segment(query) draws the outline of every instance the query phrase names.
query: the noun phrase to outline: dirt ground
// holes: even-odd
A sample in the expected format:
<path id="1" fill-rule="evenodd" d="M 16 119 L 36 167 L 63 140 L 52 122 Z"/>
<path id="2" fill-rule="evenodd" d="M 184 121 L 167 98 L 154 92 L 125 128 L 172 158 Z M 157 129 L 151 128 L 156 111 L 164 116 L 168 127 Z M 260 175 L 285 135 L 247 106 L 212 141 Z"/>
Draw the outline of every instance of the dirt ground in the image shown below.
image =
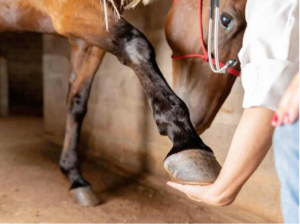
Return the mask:
<path id="1" fill-rule="evenodd" d="M 93 185 L 95 190 L 102 200 L 102 204 L 92 208 L 86 208 L 74 203 L 72 199 L 68 194 L 69 183 L 60 172 L 58 165 L 60 147 L 46 141 L 43 137 L 43 120 L 34 118 L 0 118 L 0 222 L 14 222 L 53 223 L 57 222 L 64 223 L 112 223 L 163 223 L 209 223 L 213 222 L 222 223 L 264 223 L 269 221 L 233 206 L 225 208 L 214 208 L 190 201 L 183 195 L 165 186 L 166 180 L 151 176 L 131 177 L 121 172 L 111 172 L 118 170 L 103 162 L 97 162 L 85 161 L 83 165 L 83 174 Z"/>

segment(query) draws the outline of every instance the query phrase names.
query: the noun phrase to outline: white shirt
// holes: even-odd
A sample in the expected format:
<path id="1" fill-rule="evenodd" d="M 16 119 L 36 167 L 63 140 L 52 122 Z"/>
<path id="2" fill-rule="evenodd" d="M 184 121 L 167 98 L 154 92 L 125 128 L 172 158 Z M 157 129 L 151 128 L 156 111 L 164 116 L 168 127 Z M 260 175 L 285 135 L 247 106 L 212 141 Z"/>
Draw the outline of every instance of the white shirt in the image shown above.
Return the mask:
<path id="1" fill-rule="evenodd" d="M 248 108 L 256 106 L 265 107 L 275 111 L 277 108 L 280 100 L 291 81 L 294 76 L 299 70 L 299 0 L 248 0 L 246 8 L 246 14 L 247 26 L 244 37 L 243 46 L 239 54 L 239 58 L 241 63 L 242 75 L 242 82 L 245 92 L 243 107 Z"/>

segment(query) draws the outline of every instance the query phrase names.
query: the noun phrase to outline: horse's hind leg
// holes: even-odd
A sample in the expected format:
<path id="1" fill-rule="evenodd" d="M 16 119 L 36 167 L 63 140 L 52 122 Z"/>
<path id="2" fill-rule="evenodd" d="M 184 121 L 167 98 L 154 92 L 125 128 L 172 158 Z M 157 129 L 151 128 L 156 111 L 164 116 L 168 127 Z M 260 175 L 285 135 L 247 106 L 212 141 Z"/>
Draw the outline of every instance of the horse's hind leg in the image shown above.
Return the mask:
<path id="1" fill-rule="evenodd" d="M 74 199 L 84 206 L 93 206 L 98 204 L 99 200 L 92 190 L 90 185 L 82 176 L 79 169 L 79 164 L 77 152 L 82 122 L 87 111 L 87 104 L 92 83 L 95 74 L 102 60 L 105 53 L 104 51 L 97 47 L 91 46 L 81 40 L 71 40 L 72 52 L 71 58 L 72 68 L 72 72 L 70 79 L 69 95 L 67 101 L 68 108 L 66 129 L 63 149 L 60 161 L 60 166 L 63 173 L 67 176 L 71 183 L 70 192 Z"/>

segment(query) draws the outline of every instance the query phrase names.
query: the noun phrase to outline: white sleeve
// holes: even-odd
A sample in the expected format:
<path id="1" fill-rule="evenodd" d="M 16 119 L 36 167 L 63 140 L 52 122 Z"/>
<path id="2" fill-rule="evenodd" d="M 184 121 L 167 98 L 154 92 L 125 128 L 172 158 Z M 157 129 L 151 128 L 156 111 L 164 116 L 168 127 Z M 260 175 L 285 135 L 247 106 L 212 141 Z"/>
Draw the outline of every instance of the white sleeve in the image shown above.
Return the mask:
<path id="1" fill-rule="evenodd" d="M 239 54 L 239 58 L 241 62 L 242 76 L 242 82 L 245 92 L 243 106 L 245 108 L 257 106 L 265 107 L 275 111 L 277 108 L 280 100 L 293 77 L 299 70 L 299 0 L 274 0 L 270 1 L 252 0 L 247 2 L 246 13 L 247 27 L 244 35 L 243 46 Z"/>

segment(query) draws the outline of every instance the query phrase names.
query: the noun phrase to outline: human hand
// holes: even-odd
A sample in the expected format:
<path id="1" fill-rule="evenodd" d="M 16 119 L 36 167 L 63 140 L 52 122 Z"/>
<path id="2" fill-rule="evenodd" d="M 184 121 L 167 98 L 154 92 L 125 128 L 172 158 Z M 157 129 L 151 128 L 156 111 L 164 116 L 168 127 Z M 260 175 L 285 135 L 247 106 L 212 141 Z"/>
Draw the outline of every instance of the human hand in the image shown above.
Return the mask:
<path id="1" fill-rule="evenodd" d="M 299 115 L 299 72 L 294 78 L 285 93 L 281 100 L 278 108 L 274 116 L 273 117 L 271 124 L 275 127 L 285 124 L 289 124 L 293 123 L 298 119 Z"/>
<path id="2" fill-rule="evenodd" d="M 221 197 L 223 196 L 217 194 L 214 189 L 214 185 L 201 186 L 185 185 L 179 184 L 172 182 L 168 182 L 167 185 L 184 193 L 191 199 L 198 202 L 202 202 L 216 207 L 221 207 L 229 205 L 234 201 L 235 197 L 233 198 L 229 198 Z"/>

